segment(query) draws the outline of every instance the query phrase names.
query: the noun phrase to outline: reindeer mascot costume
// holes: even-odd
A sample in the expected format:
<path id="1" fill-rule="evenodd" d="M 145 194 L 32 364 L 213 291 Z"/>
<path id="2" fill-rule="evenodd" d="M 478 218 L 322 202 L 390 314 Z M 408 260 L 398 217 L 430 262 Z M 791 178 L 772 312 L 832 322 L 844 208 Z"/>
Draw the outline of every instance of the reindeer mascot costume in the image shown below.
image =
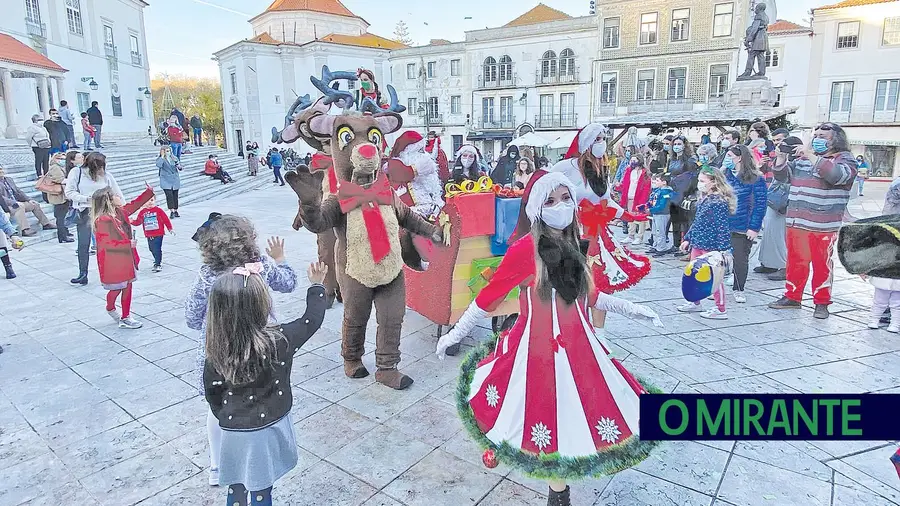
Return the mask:
<path id="1" fill-rule="evenodd" d="M 400 129 L 402 121 L 395 91 L 389 86 L 390 109 L 384 110 L 372 100 L 364 99 L 359 112 L 349 112 L 355 101 L 352 93 L 338 89 L 332 82 L 343 78 L 342 73 L 331 74 L 325 66 L 322 79 L 311 78 L 312 82 L 325 96 L 307 110 L 302 111 L 280 136 L 286 140 L 300 132 L 318 139 L 330 137 L 330 148 L 337 185 L 337 192 L 323 199 L 323 172 L 311 172 L 303 166 L 285 176 L 300 202 L 299 218 L 310 231 L 319 234 L 333 229 L 336 236 L 335 253 L 337 276 L 344 302 L 342 349 L 345 374 L 352 378 L 366 377 L 369 373 L 360 359 L 364 353 L 366 327 L 374 304 L 378 324 L 376 338 L 376 381 L 398 390 L 408 388 L 414 380 L 399 372 L 401 327 L 405 313 L 405 286 L 399 237 L 401 228 L 439 243 L 443 241 L 443 232 L 414 213 L 396 197 L 382 171 L 384 136 Z M 327 114 L 332 104 L 345 109 L 342 115 Z"/>

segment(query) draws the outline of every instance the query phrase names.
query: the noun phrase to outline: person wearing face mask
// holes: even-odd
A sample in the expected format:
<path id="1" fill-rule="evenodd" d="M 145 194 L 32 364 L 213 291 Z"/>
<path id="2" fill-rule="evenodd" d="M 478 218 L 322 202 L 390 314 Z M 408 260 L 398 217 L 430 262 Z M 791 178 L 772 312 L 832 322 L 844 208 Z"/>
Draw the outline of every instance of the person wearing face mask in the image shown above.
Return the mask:
<path id="1" fill-rule="evenodd" d="M 765 179 L 753 162 L 752 155 L 746 146 L 737 145 L 729 148 L 722 169 L 727 181 L 732 187 L 736 200 L 736 207 L 730 218 L 731 242 L 733 252 L 734 270 L 733 294 L 736 303 L 746 303 L 744 292 L 748 271 L 750 249 L 759 235 L 767 207 L 767 187 Z"/>
<path id="2" fill-rule="evenodd" d="M 621 194 L 620 204 L 622 208 L 632 213 L 646 213 L 651 187 L 650 175 L 638 155 L 632 155 L 630 159 L 626 174 L 618 188 Z M 628 222 L 627 237 L 621 242 L 624 244 L 643 245 L 644 234 L 646 227 L 646 220 Z"/>
<path id="3" fill-rule="evenodd" d="M 774 142 L 769 139 L 770 131 L 768 125 L 763 122 L 756 122 L 750 128 L 748 135 L 747 146 L 751 151 L 755 162 L 760 171 L 767 175 L 771 170 L 771 163 L 776 155 Z"/>
<path id="4" fill-rule="evenodd" d="M 367 69 L 359 68 L 357 72 L 360 87 L 356 91 L 356 104 L 361 107 L 363 103 L 366 99 L 370 99 L 379 107 L 383 109 L 389 108 L 389 104 L 386 103 L 383 98 L 373 72 Z"/>
<path id="5" fill-rule="evenodd" d="M 699 170 L 696 160 L 693 156 L 691 144 L 685 137 L 679 136 L 672 140 L 672 154 L 668 168 L 668 174 L 671 178 L 671 185 L 676 194 L 672 199 L 671 220 L 674 242 L 679 245 L 683 236 L 691 226 L 695 212 L 697 185 Z M 686 252 L 676 251 L 673 256 L 682 257 L 687 260 Z"/>
<path id="6" fill-rule="evenodd" d="M 500 158 L 490 176 L 493 182 L 502 186 L 510 186 L 514 184 L 514 177 L 517 165 L 521 157 L 520 156 L 519 148 L 514 145 L 509 146 L 505 155 Z"/>
<path id="7" fill-rule="evenodd" d="M 66 167 L 71 156 L 72 161 L 79 154 L 77 150 L 72 150 L 65 154 L 59 153 L 55 154 L 51 160 L 50 169 L 47 174 L 47 179 L 59 188 L 59 192 L 48 192 L 47 195 L 48 202 L 54 206 L 54 215 L 57 227 L 57 237 L 59 243 L 69 243 L 74 242 L 69 230 L 65 225 L 65 219 L 69 209 L 69 203 L 65 196 L 65 191 Z"/>
<path id="8" fill-rule="evenodd" d="M 451 181 L 459 184 L 466 180 L 477 181 L 479 177 L 487 174 L 489 170 L 479 150 L 473 145 L 468 144 L 460 147 L 456 154 L 453 166 L 451 172 Z"/>
<path id="9" fill-rule="evenodd" d="M 32 122 L 27 129 L 26 136 L 34 154 L 34 163 L 36 174 L 38 178 L 49 171 L 49 155 L 52 144 L 48 130 L 44 126 L 40 115 L 36 114 L 32 116 Z"/>
<path id="10" fill-rule="evenodd" d="M 781 141 L 777 150 L 777 155 L 773 165 L 773 180 L 769 185 L 767 201 L 767 208 L 763 223 L 763 237 L 760 243 L 759 252 L 759 258 L 760 266 L 754 268 L 753 272 L 767 275 L 769 280 L 782 282 L 786 280 L 787 249 L 786 242 L 786 214 L 791 183 L 790 172 L 787 168 L 787 163 L 796 161 L 797 157 L 794 153 L 794 149 L 804 143 L 797 137 L 789 136 Z"/>
<path id="11" fill-rule="evenodd" d="M 616 146 L 615 152 L 618 158 L 619 162 L 615 176 L 615 183 L 621 182 L 625 176 L 633 156 L 642 156 L 646 146 L 646 142 L 642 139 L 638 137 L 637 127 L 629 127 L 625 139 Z"/>
<path id="12" fill-rule="evenodd" d="M 716 168 L 721 168 L 723 162 L 729 147 L 739 144 L 741 141 L 741 134 L 736 130 L 728 130 L 722 137 L 719 144 L 721 151 L 717 157 L 713 159 L 710 165 Z"/>
<path id="13" fill-rule="evenodd" d="M 712 162 L 718 157 L 718 153 L 716 148 L 714 144 L 710 143 L 706 143 L 698 147 L 697 152 L 697 162 L 699 166 L 712 165 Z"/>
<path id="14" fill-rule="evenodd" d="M 869 165 L 864 159 L 863 155 L 859 155 L 856 157 L 857 165 L 857 173 L 856 180 L 858 192 L 857 196 L 863 196 L 864 188 L 864 182 L 868 179 L 869 175 Z"/>
<path id="15" fill-rule="evenodd" d="M 815 306 L 814 316 L 819 319 L 828 318 L 832 294 L 833 268 L 832 256 L 836 239 L 850 196 L 850 192 L 858 170 L 856 161 L 849 149 L 849 143 L 845 130 L 835 123 L 827 122 L 817 126 L 810 147 L 795 147 L 795 154 L 798 158 L 794 162 L 781 161 L 780 170 L 790 169 L 791 187 L 786 218 L 786 240 L 788 251 L 785 296 L 768 306 L 773 309 L 799 309 L 807 281 L 812 270 L 812 293 Z"/>
<path id="16" fill-rule="evenodd" d="M 507 251 L 496 271 L 448 334 L 438 341 L 437 356 L 442 359 L 449 347 L 458 343 L 515 289 L 520 289 L 521 321 L 500 337 L 499 345 L 487 344 L 474 351 L 461 368 L 468 391 L 458 399 L 470 409 L 460 411 L 472 436 L 487 448 L 484 459 L 487 466 L 492 459 L 515 467 L 537 465 L 548 478 L 548 506 L 570 506 L 571 500 L 566 480 L 589 474 L 618 472 L 643 460 L 656 443 L 640 440 L 638 421 L 639 397 L 651 388 L 637 380 L 608 350 L 584 316 L 589 308 L 613 312 L 662 327 L 661 318 L 651 309 L 598 291 L 593 284 L 588 261 L 580 250 L 574 185 L 564 174 L 537 172 L 524 198 L 527 231 Z M 511 409 L 525 415 L 517 420 L 502 415 Z M 545 381 L 548 377 L 568 378 L 568 382 Z M 540 367 L 519 367 L 523 360 Z M 579 430 L 564 429 L 558 419 Z M 551 454 L 560 456 L 559 461 L 544 458 Z M 570 464 L 577 457 L 577 467 Z"/>
<path id="17" fill-rule="evenodd" d="M 609 228 L 610 223 L 616 219 L 627 221 L 647 221 L 647 215 L 629 212 L 610 199 L 609 170 L 606 157 L 608 130 L 602 123 L 591 123 L 579 131 L 566 155 L 566 159 L 550 168 L 550 173 L 562 173 L 569 179 L 575 189 L 575 199 L 578 204 L 580 222 L 587 245 L 587 256 L 595 285 L 601 292 L 611 294 L 634 286 L 650 272 L 651 267 L 649 258 L 631 252 L 614 237 Z M 599 317 L 596 322 L 602 327 Z"/>

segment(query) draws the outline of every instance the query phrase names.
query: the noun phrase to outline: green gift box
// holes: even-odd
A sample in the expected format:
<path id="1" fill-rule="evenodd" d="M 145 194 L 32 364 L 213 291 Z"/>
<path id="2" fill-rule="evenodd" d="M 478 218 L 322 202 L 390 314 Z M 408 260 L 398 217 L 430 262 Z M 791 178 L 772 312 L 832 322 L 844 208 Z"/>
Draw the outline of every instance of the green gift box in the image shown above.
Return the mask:
<path id="1" fill-rule="evenodd" d="M 473 260 L 471 267 L 472 276 L 467 284 L 470 290 L 472 301 L 476 296 L 487 284 L 500 264 L 503 258 L 501 255 L 495 257 Z M 506 301 L 515 300 L 519 297 L 519 287 L 515 287 L 508 295 L 505 299 Z"/>

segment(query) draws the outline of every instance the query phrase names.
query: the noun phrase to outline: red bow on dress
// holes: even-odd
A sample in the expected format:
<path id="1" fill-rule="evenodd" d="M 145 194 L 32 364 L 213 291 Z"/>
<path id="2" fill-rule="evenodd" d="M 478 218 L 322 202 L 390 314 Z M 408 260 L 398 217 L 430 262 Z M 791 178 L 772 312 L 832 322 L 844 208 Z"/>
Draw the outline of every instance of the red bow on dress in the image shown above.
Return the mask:
<path id="1" fill-rule="evenodd" d="M 378 177 L 374 183 L 367 189 L 355 183 L 346 180 L 341 183 L 337 193 L 341 210 L 345 214 L 356 208 L 362 208 L 363 219 L 366 227 L 370 244 L 373 259 L 377 264 L 389 254 L 391 247 L 384 219 L 378 206 L 383 205 L 388 205 L 392 203 L 393 193 L 386 177 Z"/>
<path id="2" fill-rule="evenodd" d="M 611 221 L 615 219 L 617 212 L 616 208 L 608 207 L 605 200 L 598 204 L 594 204 L 587 200 L 581 200 L 579 207 L 579 218 L 585 230 L 585 235 L 591 238 L 597 238 L 602 227 L 606 227 Z"/>

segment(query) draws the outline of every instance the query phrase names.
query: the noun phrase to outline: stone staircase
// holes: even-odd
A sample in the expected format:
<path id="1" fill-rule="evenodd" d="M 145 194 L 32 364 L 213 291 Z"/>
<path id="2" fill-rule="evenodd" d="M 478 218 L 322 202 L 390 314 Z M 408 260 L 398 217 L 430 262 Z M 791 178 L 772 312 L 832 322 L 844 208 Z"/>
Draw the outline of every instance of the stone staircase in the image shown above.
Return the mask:
<path id="1" fill-rule="evenodd" d="M 243 193 L 273 185 L 269 168 L 260 166 L 259 176 L 252 177 L 247 175 L 247 161 L 216 147 L 192 147 L 191 153 L 182 155 L 181 189 L 179 193 L 179 206 L 182 211 L 189 210 L 190 204 Z M 107 169 L 115 178 L 126 198 L 133 198 L 143 191 L 145 182 L 156 188 L 157 205 L 165 209 L 165 197 L 159 185 L 158 170 L 155 164 L 159 149 L 149 142 L 141 143 L 116 144 L 109 142 L 102 151 L 107 157 Z M 42 208 L 49 218 L 53 219 L 53 206 L 42 202 L 41 194 L 34 189 L 35 177 L 33 152 L 26 144 L 3 142 L 0 146 L 0 162 L 21 190 L 28 194 L 34 200 L 42 203 Z M 216 154 L 222 167 L 234 178 L 235 182 L 227 185 L 200 174 L 210 154 Z M 56 230 L 41 231 L 36 237 L 24 238 L 27 244 L 56 239 Z M 27 214 L 34 230 L 40 228 L 32 214 Z"/>

